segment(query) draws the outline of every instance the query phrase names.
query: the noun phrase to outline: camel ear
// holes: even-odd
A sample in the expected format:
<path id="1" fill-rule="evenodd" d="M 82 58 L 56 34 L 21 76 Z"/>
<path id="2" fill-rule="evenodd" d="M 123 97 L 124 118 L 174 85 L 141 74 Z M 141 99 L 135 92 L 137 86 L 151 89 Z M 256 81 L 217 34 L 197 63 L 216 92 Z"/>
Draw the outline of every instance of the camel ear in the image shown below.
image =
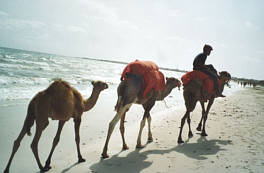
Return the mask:
<path id="1" fill-rule="evenodd" d="M 91 82 L 93 86 L 95 83 L 94 81 Z"/>
<path id="2" fill-rule="evenodd" d="M 170 78 L 166 77 L 166 81 Z"/>
<path id="3" fill-rule="evenodd" d="M 224 72 L 219 72 L 219 76 L 221 76 L 223 73 Z"/>

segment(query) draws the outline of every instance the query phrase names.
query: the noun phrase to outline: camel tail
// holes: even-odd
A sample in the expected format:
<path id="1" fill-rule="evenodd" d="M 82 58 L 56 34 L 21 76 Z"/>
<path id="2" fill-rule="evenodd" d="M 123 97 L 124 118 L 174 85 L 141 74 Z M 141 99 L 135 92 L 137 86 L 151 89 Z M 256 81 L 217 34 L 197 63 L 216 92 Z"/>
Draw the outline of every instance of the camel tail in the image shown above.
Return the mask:
<path id="1" fill-rule="evenodd" d="M 115 111 L 118 112 L 122 104 L 121 103 L 123 99 L 124 92 L 126 85 L 126 81 L 122 80 L 117 89 L 118 99 L 115 106 Z"/>
<path id="2" fill-rule="evenodd" d="M 122 96 L 118 96 L 118 98 L 117 102 L 115 106 L 115 111 L 118 112 L 121 106 L 121 100 Z"/>
<path id="3" fill-rule="evenodd" d="M 130 80 L 122 80 L 117 89 L 118 97 L 118 99 L 115 106 L 115 111 L 118 112 L 119 112 L 120 108 L 125 106 L 125 105 L 133 103 L 136 100 L 137 96 L 141 95 L 142 93 L 142 80 L 143 80 L 141 76 L 128 73 L 126 73 L 126 78 Z"/>
<path id="4" fill-rule="evenodd" d="M 27 114 L 24 124 L 25 129 L 26 127 L 26 132 L 28 136 L 31 136 L 31 131 L 30 131 L 32 126 L 33 126 L 35 118 L 34 113 L 34 105 L 32 101 L 31 101 L 28 107 Z"/>

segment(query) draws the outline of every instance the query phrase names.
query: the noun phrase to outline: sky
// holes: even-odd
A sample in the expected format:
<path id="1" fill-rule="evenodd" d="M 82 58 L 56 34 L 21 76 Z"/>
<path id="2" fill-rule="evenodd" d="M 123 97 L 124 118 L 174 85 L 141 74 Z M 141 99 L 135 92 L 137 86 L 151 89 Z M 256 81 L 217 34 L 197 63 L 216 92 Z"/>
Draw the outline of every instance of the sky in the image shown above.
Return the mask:
<path id="1" fill-rule="evenodd" d="M 218 71 L 228 71 L 232 76 L 253 79 L 264 80 L 264 19 L 264 0 L 174 0 L 0 0 L 0 46 L 28 50 L 44 52 L 70 56 L 83 57 L 130 62 L 137 59 L 153 61 L 162 67 L 175 68 L 185 70 L 192 70 L 192 62 L 196 55 L 202 52 L 203 44 L 210 44 L 214 49 L 205 64 L 213 64 Z"/>

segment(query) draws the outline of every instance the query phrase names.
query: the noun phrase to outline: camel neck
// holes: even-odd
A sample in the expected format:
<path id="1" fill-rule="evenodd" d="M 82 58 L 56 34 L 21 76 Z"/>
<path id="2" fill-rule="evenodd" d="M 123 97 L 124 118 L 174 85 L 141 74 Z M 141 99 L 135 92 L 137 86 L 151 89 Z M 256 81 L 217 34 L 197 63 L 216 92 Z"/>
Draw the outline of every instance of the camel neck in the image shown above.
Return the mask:
<path id="1" fill-rule="evenodd" d="M 166 85 L 165 89 L 158 94 L 158 98 L 157 99 L 158 101 L 166 99 L 164 98 L 167 97 L 171 92 L 173 88 L 169 87 L 171 86 Z"/>
<path id="2" fill-rule="evenodd" d="M 221 93 L 223 92 L 225 83 L 222 79 L 221 82 L 219 89 Z"/>
<path id="3" fill-rule="evenodd" d="M 97 101 L 100 93 L 101 92 L 97 89 L 93 88 L 93 89 L 92 93 L 90 97 L 84 101 L 85 110 L 84 108 L 85 113 L 87 111 L 88 111 L 93 108 Z"/>

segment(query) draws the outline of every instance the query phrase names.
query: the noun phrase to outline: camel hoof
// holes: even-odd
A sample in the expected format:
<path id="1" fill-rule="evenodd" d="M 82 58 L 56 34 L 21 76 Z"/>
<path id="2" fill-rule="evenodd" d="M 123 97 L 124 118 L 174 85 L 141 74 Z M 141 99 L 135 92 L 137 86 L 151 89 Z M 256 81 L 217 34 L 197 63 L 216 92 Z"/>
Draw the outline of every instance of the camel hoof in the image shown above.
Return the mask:
<path id="1" fill-rule="evenodd" d="M 202 132 L 201 135 L 202 136 L 208 136 L 206 132 Z"/>
<path id="2" fill-rule="evenodd" d="M 45 165 L 45 167 L 41 169 L 40 168 L 40 172 L 46 172 L 50 170 L 51 168 L 51 166 L 49 165 Z"/>
<path id="3" fill-rule="evenodd" d="M 78 162 L 79 163 L 85 162 L 86 160 L 81 157 L 79 157 Z"/>
<path id="4" fill-rule="evenodd" d="M 130 148 L 126 145 L 124 145 L 122 149 L 123 150 L 128 150 Z"/>
<path id="5" fill-rule="evenodd" d="M 181 144 L 185 142 L 180 138 L 179 140 L 178 138 L 178 144 Z"/>
<path id="6" fill-rule="evenodd" d="M 145 147 L 140 144 L 137 144 L 136 147 L 137 149 L 141 149 Z"/>
<path id="7" fill-rule="evenodd" d="M 148 138 L 148 143 L 149 143 L 153 142 L 153 138 Z"/>
<path id="8" fill-rule="evenodd" d="M 109 155 L 105 153 L 103 153 L 101 154 L 101 158 L 105 159 L 103 158 L 109 158 Z"/>
<path id="9" fill-rule="evenodd" d="M 189 138 L 192 138 L 193 137 L 193 133 L 190 131 L 188 135 Z"/>
<path id="10" fill-rule="evenodd" d="M 201 126 L 199 126 L 195 129 L 198 131 L 201 131 Z"/>

